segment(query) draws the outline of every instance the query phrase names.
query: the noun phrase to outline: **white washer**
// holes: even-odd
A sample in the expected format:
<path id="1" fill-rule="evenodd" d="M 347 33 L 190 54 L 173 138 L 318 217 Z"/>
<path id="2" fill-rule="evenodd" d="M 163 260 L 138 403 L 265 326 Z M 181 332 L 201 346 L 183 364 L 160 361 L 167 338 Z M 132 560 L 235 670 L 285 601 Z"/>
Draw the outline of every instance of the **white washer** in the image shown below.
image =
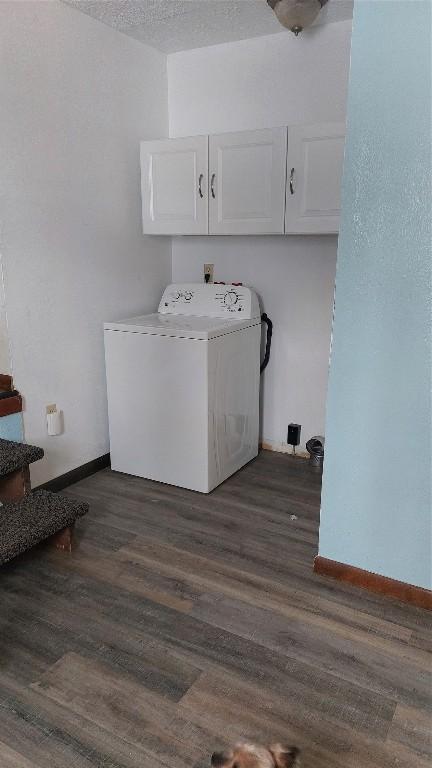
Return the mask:
<path id="1" fill-rule="evenodd" d="M 252 289 L 241 286 L 206 284 L 177 284 L 166 287 L 157 313 L 104 324 L 110 438 L 111 464 L 114 470 L 202 492 L 206 494 L 258 454 L 261 321 L 258 300 Z"/>

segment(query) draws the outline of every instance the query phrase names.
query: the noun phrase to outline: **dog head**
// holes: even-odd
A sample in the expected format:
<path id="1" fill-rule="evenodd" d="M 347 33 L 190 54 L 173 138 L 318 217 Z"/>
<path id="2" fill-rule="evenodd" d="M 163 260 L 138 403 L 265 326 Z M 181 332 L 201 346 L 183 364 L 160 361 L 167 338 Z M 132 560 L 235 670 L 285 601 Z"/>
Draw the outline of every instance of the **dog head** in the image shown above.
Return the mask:
<path id="1" fill-rule="evenodd" d="M 211 762 L 212 768 L 298 768 L 300 764 L 299 759 L 299 752 L 298 748 L 290 746 L 284 746 L 280 744 L 274 744 L 267 748 L 247 743 L 237 744 L 233 749 L 226 752 L 216 752 L 212 755 Z"/>

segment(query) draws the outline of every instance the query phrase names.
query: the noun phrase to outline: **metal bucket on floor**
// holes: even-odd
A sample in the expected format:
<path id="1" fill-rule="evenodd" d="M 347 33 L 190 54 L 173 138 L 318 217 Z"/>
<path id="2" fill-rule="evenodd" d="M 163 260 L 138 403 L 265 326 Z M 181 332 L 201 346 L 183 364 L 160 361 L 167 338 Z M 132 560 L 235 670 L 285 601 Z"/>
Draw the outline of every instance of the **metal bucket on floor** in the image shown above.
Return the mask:
<path id="1" fill-rule="evenodd" d="M 324 456 L 324 448 L 325 438 L 322 436 L 315 436 L 309 439 L 306 444 L 306 448 L 310 456 L 310 461 L 313 466 L 317 467 L 322 468 L 323 464 Z"/>

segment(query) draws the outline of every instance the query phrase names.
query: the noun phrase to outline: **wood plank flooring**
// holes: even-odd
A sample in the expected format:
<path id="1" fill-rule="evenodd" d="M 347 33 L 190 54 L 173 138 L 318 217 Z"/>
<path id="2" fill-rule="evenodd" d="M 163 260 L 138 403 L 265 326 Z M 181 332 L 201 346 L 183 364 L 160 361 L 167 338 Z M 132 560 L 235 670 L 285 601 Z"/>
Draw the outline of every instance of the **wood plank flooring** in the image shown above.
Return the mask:
<path id="1" fill-rule="evenodd" d="M 91 502 L 90 514 L 78 523 L 77 548 L 70 556 L 43 545 L 0 569 L 0 768 L 206 768 L 212 751 L 242 737 L 266 743 L 280 740 L 297 744 L 303 751 L 303 768 L 430 768 L 432 756 L 431 731 L 431 615 L 424 611 L 313 574 L 312 566 L 318 540 L 320 476 L 305 460 L 263 451 L 256 460 L 207 496 L 104 470 L 68 489 L 68 495 Z"/>

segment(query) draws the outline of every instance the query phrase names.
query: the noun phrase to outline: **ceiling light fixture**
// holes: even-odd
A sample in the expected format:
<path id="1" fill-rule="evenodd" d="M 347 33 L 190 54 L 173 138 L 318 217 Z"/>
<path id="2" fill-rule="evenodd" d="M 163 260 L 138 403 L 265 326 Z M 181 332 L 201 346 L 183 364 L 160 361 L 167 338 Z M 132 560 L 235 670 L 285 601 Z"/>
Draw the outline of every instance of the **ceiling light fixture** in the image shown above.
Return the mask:
<path id="1" fill-rule="evenodd" d="M 292 31 L 297 37 L 304 27 L 311 25 L 318 15 L 322 8 L 329 0 L 267 0 L 268 5 L 272 8 L 281 24 Z"/>

